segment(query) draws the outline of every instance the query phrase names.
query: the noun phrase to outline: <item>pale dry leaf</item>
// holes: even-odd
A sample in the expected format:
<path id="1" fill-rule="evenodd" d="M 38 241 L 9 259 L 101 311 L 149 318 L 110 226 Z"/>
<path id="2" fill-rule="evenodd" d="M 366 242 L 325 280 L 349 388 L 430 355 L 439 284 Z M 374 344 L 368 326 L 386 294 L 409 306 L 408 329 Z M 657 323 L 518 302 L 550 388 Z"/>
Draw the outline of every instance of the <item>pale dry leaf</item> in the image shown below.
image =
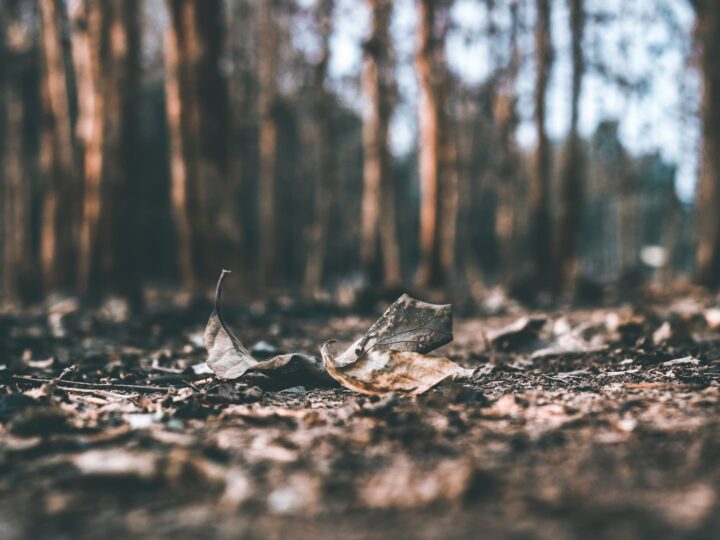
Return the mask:
<path id="1" fill-rule="evenodd" d="M 472 370 L 465 369 L 446 358 L 431 357 L 424 354 L 452 341 L 452 310 L 450 305 L 436 305 L 422 302 L 404 294 L 385 311 L 364 336 L 351 345 L 346 351 L 336 358 L 329 351 L 329 341 L 322 345 L 321 350 L 324 365 L 329 375 L 347 388 L 361 393 L 377 395 L 393 392 L 406 393 L 417 395 L 422 393 L 448 378 L 466 378 L 472 376 Z"/>
<path id="2" fill-rule="evenodd" d="M 380 395 L 390 392 L 396 392 L 417 395 L 421 394 L 448 378 L 456 379 L 469 378 L 473 375 L 473 369 L 465 369 L 446 358 L 426 356 L 420 353 L 407 351 L 374 350 L 364 354 L 351 364 L 344 366 L 337 366 L 326 342 L 321 349 L 325 367 L 330 375 L 348 389 L 365 394 Z"/>
<path id="3" fill-rule="evenodd" d="M 377 350 L 427 353 L 452 341 L 452 309 L 450 304 L 439 305 L 423 302 L 403 293 L 370 328 L 363 337 L 359 339 L 334 360 L 337 366 L 346 366 L 356 361 L 366 353 Z"/>
<path id="4" fill-rule="evenodd" d="M 203 339 L 204 345 L 208 353 L 207 364 L 217 377 L 224 379 L 236 379 L 240 377 L 249 369 L 258 363 L 228 327 L 223 318 L 221 309 L 222 293 L 222 285 L 225 278 L 230 271 L 223 269 L 217 284 L 213 311 L 207 324 Z"/>
<path id="5" fill-rule="evenodd" d="M 298 353 L 285 354 L 261 361 L 256 360 L 227 326 L 222 316 L 222 284 L 229 270 L 223 270 L 217 284 L 214 308 L 207 325 L 203 339 L 208 354 L 207 365 L 218 378 L 233 380 L 238 379 L 250 371 L 266 375 L 272 382 L 274 386 L 282 387 L 313 383 L 326 385 L 333 382 L 327 374 L 318 358 Z"/>

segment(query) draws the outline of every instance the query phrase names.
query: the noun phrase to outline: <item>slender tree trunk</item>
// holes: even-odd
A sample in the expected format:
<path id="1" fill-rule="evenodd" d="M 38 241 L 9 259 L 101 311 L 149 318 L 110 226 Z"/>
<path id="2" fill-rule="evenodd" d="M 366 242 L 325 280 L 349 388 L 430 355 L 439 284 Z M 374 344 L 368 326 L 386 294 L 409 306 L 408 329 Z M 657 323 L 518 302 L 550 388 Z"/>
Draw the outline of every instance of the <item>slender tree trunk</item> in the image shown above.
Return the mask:
<path id="1" fill-rule="evenodd" d="M 232 74 L 228 79 L 228 103 L 229 109 L 227 135 L 227 178 L 228 188 L 224 196 L 223 221 L 229 240 L 232 257 L 225 267 L 241 274 L 237 282 L 250 284 L 256 275 L 255 259 L 247 256 L 252 240 L 250 232 L 256 227 L 253 214 L 256 204 L 251 196 L 254 174 L 252 166 L 254 147 L 253 137 L 255 125 L 254 114 L 249 113 L 257 108 L 254 97 L 257 71 L 254 66 L 254 37 L 251 32 L 227 31 L 226 36 L 227 53 L 233 64 Z M 252 28 L 256 21 L 255 14 L 257 1 L 249 0 L 236 0 L 229 3 L 227 10 L 228 20 L 227 29 Z"/>
<path id="2" fill-rule="evenodd" d="M 570 8 L 570 20 L 572 63 L 571 116 L 569 135 L 563 157 L 561 180 L 560 220 L 556 245 L 555 263 L 556 267 L 553 273 L 553 286 L 556 291 L 573 282 L 577 269 L 578 243 L 582 220 L 584 165 L 582 143 L 578 133 L 579 104 L 585 65 L 582 46 L 584 32 L 585 16 L 583 0 L 569 0 Z"/>
<path id="3" fill-rule="evenodd" d="M 210 258 L 220 250 L 212 249 L 223 242 L 223 230 L 220 226 L 225 187 L 227 127 L 227 89 L 219 68 L 223 41 L 222 0 L 208 0 L 201 2 L 190 0 L 167 0 L 171 22 L 166 40 L 165 64 L 167 72 L 166 83 L 166 102 L 171 151 L 172 200 L 177 231 L 180 273 L 184 288 L 194 293 L 211 282 L 221 261 Z"/>
<path id="4" fill-rule="evenodd" d="M 536 0 L 537 19 L 535 31 L 536 65 L 535 102 L 535 119 L 537 144 L 530 188 L 531 221 L 532 231 L 531 237 L 534 254 L 534 271 L 538 287 L 543 288 L 547 287 L 551 264 L 551 225 L 549 205 L 552 154 L 548 137 L 545 128 L 547 90 L 553 61 L 553 54 L 551 38 L 551 0 Z"/>
<path id="5" fill-rule="evenodd" d="M 169 136 L 170 156 L 171 191 L 171 200 L 177 234 L 178 252 L 178 262 L 182 288 L 188 291 L 195 291 L 196 278 L 192 255 L 192 231 L 187 199 L 188 195 L 188 171 L 183 150 L 184 142 L 182 119 L 182 105 L 180 89 L 179 54 L 178 34 L 172 26 L 167 31 L 165 42 L 165 94 Z"/>
<path id="6" fill-rule="evenodd" d="M 124 295 L 137 305 L 141 299 L 137 276 L 137 266 L 142 255 L 134 251 L 134 241 L 137 231 L 137 223 L 135 213 L 131 211 L 130 205 L 137 191 L 137 127 L 137 105 L 139 98 L 140 63 L 139 0 L 105 0 L 103 5 L 108 21 L 109 38 L 108 42 L 106 71 L 103 75 L 103 95 L 105 130 L 103 169 L 102 209 L 99 226 L 102 236 L 99 270 L 106 277 L 101 289 Z"/>
<path id="7" fill-rule="evenodd" d="M 44 125 L 41 137 L 41 171 L 46 182 L 43 207 L 41 251 L 41 262 L 44 283 L 47 291 L 71 287 L 74 281 L 74 219 L 73 204 L 76 188 L 73 141 L 68 97 L 64 51 L 61 35 L 62 0 L 40 0 L 41 28 L 41 44 L 43 63 L 42 99 L 44 116 Z"/>
<path id="8" fill-rule="evenodd" d="M 260 211 L 260 282 L 266 286 L 274 283 L 278 275 L 277 266 L 279 264 L 276 220 L 277 201 L 276 186 L 277 135 L 276 103 L 277 99 L 277 60 L 278 30 L 275 15 L 274 0 L 268 0 L 261 5 L 259 16 L 260 45 L 259 74 L 259 99 L 260 131 L 259 135 L 260 181 L 259 207 Z"/>
<path id="9" fill-rule="evenodd" d="M 371 11 L 371 32 L 364 45 L 364 58 L 362 80 L 366 104 L 363 122 L 363 146 L 364 154 L 362 216 L 362 261 L 365 274 L 371 283 L 382 282 L 389 285 L 398 283 L 401 278 L 399 248 L 397 241 L 395 202 L 395 193 L 388 139 L 389 124 L 391 116 L 394 87 L 392 47 L 389 31 L 393 3 L 387 0 L 368 0 Z"/>
<path id="10" fill-rule="evenodd" d="M 637 267 L 638 245 L 638 194 L 636 186 L 636 179 L 630 169 L 630 163 L 622 162 L 619 167 L 620 188 L 618 193 L 619 229 L 619 250 L 618 257 L 619 261 L 620 279 L 629 277 Z"/>
<path id="11" fill-rule="evenodd" d="M 5 46 L 3 58 L 5 68 L 4 79 L 4 124 L 3 175 L 2 196 L 0 200 L 3 204 L 2 240 L 3 252 L 3 277 L 2 290 L 5 300 L 12 302 L 26 302 L 33 296 L 27 285 L 31 282 L 35 269 L 31 237 L 31 196 L 28 179 L 25 173 L 23 134 L 25 107 L 23 100 L 22 81 L 30 47 L 28 32 L 20 18 L 18 0 L 9 0 L 3 5 L 1 13 Z"/>
<path id="12" fill-rule="evenodd" d="M 310 232 L 309 247 L 305 270 L 305 289 L 312 294 L 321 288 L 324 272 L 329 220 L 331 207 L 333 186 L 333 158 L 332 121 L 328 102 L 332 98 L 327 86 L 327 69 L 330 58 L 330 37 L 333 25 L 334 0 L 324 0 L 319 2 L 316 8 L 316 18 L 322 47 L 321 57 L 315 67 L 315 114 L 317 125 L 318 165 L 315 184 L 314 219 Z"/>
<path id="13" fill-rule="evenodd" d="M 499 154 L 497 162 L 498 196 L 495 218 L 495 232 L 499 248 L 499 278 L 507 287 L 511 284 L 514 273 L 513 259 L 515 243 L 515 216 L 517 201 L 517 183 L 519 154 L 515 138 L 518 121 L 517 107 L 517 77 L 520 66 L 520 53 L 518 43 L 518 28 L 519 24 L 518 1 L 511 3 L 511 48 L 510 61 L 502 75 L 500 83 L 496 89 L 493 107 L 493 114 L 497 132 L 499 147 Z"/>
<path id="14" fill-rule="evenodd" d="M 445 92 L 447 73 L 444 44 L 449 20 L 450 1 L 419 0 L 418 51 L 416 55 L 416 68 L 420 84 L 419 120 L 420 128 L 419 143 L 420 147 L 419 166 L 421 189 L 420 228 L 420 265 L 417 277 L 418 284 L 422 286 L 438 286 L 446 284 L 453 279 L 455 250 L 455 225 L 457 210 L 457 179 L 454 147 L 450 136 L 445 105 Z"/>
<path id="15" fill-rule="evenodd" d="M 72 46 L 78 97 L 78 118 L 76 126 L 76 136 L 83 148 L 83 159 L 82 166 L 84 183 L 78 259 L 78 290 L 84 294 L 90 291 L 91 270 L 97 255 L 97 232 L 102 203 L 100 193 L 102 179 L 104 126 L 103 117 L 103 95 L 100 89 L 100 55 L 102 27 L 101 5 L 97 1 L 87 0 L 78 4 L 75 12 L 71 14 L 73 24 L 72 39 Z"/>
<path id="16" fill-rule="evenodd" d="M 720 100 L 720 62 L 717 55 L 720 50 L 720 0 L 695 0 L 693 3 L 696 9 L 696 22 L 695 37 L 700 53 L 700 68 L 702 76 L 702 103 L 701 108 L 702 130 L 702 143 L 701 176 L 698 200 L 699 218 L 699 237 L 697 255 L 698 279 L 701 283 L 714 288 L 720 286 Z"/>
<path id="17" fill-rule="evenodd" d="M 73 15 L 73 52 L 77 85 L 79 117 L 77 127 L 77 136 L 83 148 L 84 193 L 77 280 L 80 292 L 96 296 L 105 292 L 117 293 L 131 300 L 134 305 L 139 305 L 141 298 L 136 262 L 143 256 L 133 250 L 137 229 L 134 213 L 130 212 L 129 204 L 137 192 L 135 163 L 137 159 L 136 140 L 140 42 L 139 21 L 139 0 L 84 0 Z"/>

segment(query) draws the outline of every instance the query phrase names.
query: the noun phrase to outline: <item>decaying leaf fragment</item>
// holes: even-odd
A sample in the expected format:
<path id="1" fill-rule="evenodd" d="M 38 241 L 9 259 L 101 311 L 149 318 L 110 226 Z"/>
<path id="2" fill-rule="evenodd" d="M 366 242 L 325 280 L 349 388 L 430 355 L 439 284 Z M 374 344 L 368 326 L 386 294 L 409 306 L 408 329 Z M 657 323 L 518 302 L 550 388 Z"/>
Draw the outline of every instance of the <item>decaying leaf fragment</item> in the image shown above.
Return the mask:
<path id="1" fill-rule="evenodd" d="M 332 381 L 323 368 L 320 360 L 314 357 L 298 353 L 279 355 L 263 361 L 256 360 L 233 333 L 224 321 L 222 314 L 222 284 L 229 271 L 223 270 L 217 284 L 214 307 L 203 337 L 204 344 L 208 354 L 207 365 L 218 378 L 233 380 L 241 377 L 250 371 L 262 374 L 281 386 L 286 382 L 290 385 L 305 384 L 309 380 L 318 383 L 327 383 Z"/>
<path id="2" fill-rule="evenodd" d="M 493 347 L 500 350 L 515 350 L 530 345 L 536 341 L 540 332 L 547 322 L 546 318 L 538 317 L 523 317 L 502 328 L 495 331 L 488 332 L 488 338 Z"/>
<path id="3" fill-rule="evenodd" d="M 450 304 L 439 305 L 422 302 L 403 293 L 370 328 L 363 337 L 359 339 L 343 353 L 335 359 L 335 365 L 340 366 L 349 365 L 367 353 L 376 350 L 386 350 L 404 352 L 428 353 L 452 341 L 452 308 Z"/>
<path id="4" fill-rule="evenodd" d="M 345 387 L 358 392 L 377 395 L 389 392 L 409 393 L 415 395 L 421 394 L 447 378 L 466 378 L 472 375 L 473 370 L 465 369 L 446 358 L 431 357 L 424 354 L 452 341 L 452 313 L 450 305 L 433 305 L 416 300 L 407 295 L 403 295 L 391 305 L 366 334 L 336 358 L 330 353 L 328 341 L 321 346 L 323 362 L 328 373 Z"/>
<path id="5" fill-rule="evenodd" d="M 391 392 L 407 393 L 414 395 L 421 394 L 448 378 L 457 379 L 470 378 L 475 370 L 463 368 L 446 358 L 428 356 L 420 353 L 408 351 L 374 350 L 364 354 L 351 364 L 344 366 L 338 366 L 329 350 L 329 341 L 321 346 L 324 365 L 330 375 L 347 388 L 364 394 L 379 395 Z"/>

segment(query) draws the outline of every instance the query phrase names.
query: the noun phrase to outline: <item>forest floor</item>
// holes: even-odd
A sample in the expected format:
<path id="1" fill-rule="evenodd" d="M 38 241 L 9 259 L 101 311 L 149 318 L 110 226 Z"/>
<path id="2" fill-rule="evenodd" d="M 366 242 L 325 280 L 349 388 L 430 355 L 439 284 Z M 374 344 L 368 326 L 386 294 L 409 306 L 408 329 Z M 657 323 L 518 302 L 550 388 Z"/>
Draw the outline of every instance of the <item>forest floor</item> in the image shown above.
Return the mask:
<path id="1" fill-rule="evenodd" d="M 341 388 L 314 388 L 284 383 L 282 390 L 216 380 L 200 367 L 205 359 L 201 336 L 210 308 L 160 311 L 128 319 L 121 306 L 110 303 L 100 310 L 80 312 L 71 300 L 47 308 L 0 315 L 0 538 L 192 538 L 540 538 L 717 538 L 720 527 L 720 315 L 715 298 L 687 290 L 681 294 L 640 296 L 637 305 L 530 313 L 512 304 L 493 315 L 455 317 L 454 341 L 438 351 L 466 367 L 479 368 L 474 382 L 447 382 L 417 398 L 362 396 Z M 331 310 L 308 310 L 289 304 L 230 310 L 227 318 L 256 355 L 295 350 L 317 355 L 318 343 L 332 337 L 347 345 L 365 332 L 375 319 Z M 528 313 L 547 322 L 497 332 Z"/>

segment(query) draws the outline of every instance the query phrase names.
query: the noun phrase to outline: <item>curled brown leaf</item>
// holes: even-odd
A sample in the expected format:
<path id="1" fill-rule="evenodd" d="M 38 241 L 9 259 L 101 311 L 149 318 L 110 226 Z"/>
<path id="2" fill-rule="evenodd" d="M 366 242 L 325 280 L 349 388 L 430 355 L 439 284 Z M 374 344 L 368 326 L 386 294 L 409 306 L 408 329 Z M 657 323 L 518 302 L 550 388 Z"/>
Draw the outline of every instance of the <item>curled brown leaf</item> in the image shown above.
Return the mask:
<path id="1" fill-rule="evenodd" d="M 375 350 L 363 354 L 354 363 L 344 366 L 337 366 L 326 342 L 321 348 L 324 365 L 330 375 L 347 388 L 364 394 L 379 395 L 391 392 L 396 392 L 417 395 L 421 394 L 448 378 L 457 379 L 470 378 L 474 370 L 464 368 L 444 357 L 434 357 L 415 352 L 405 351 Z"/>

